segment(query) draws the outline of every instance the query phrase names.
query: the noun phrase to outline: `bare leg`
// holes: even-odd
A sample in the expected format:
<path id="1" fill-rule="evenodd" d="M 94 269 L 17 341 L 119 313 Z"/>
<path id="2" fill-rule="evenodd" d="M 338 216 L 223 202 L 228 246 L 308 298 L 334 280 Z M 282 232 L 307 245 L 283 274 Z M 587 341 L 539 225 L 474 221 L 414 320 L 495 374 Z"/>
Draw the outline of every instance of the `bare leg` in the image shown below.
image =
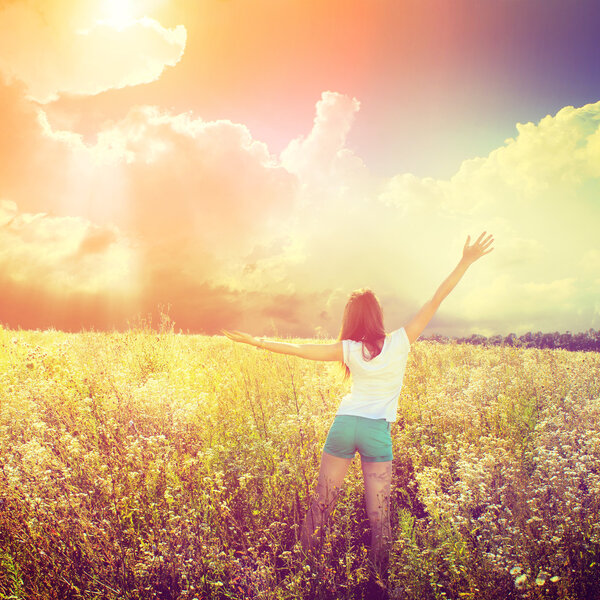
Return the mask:
<path id="1" fill-rule="evenodd" d="M 364 479 L 366 506 L 371 528 L 371 559 L 379 575 L 383 576 L 387 568 L 391 538 L 390 511 L 390 498 L 392 467 L 392 461 L 380 462 L 370 462 L 362 461 L 361 465 Z"/>
<path id="2" fill-rule="evenodd" d="M 300 538 L 303 549 L 308 552 L 314 549 L 323 533 L 324 527 L 330 514 L 334 507 L 352 459 L 339 458 L 323 451 L 321 462 L 318 481 L 313 500 L 302 525 Z"/>

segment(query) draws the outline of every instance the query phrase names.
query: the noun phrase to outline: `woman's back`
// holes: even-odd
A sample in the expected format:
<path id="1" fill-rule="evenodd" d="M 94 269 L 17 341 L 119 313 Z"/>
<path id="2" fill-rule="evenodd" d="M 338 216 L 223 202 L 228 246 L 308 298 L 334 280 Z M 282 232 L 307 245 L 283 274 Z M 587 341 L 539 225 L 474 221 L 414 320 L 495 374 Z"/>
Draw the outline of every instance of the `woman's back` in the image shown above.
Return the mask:
<path id="1" fill-rule="evenodd" d="M 410 345 L 405 330 L 401 328 L 392 332 L 386 336 L 380 353 L 372 358 L 365 356 L 363 343 L 351 340 L 342 340 L 344 362 L 348 367 L 352 375 L 352 385 L 350 393 L 343 398 L 339 408 L 337 414 L 355 415 L 370 418 L 384 418 L 391 423 L 396 420 L 397 401 L 400 393 Z"/>

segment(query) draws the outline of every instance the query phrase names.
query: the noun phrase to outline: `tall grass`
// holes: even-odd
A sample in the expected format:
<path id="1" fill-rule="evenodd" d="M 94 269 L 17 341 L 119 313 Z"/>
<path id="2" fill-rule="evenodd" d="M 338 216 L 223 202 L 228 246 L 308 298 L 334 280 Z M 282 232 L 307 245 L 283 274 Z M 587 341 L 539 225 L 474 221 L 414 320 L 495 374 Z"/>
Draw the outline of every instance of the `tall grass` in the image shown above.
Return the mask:
<path id="1" fill-rule="evenodd" d="M 317 561 L 306 561 L 298 546 L 299 525 L 309 504 L 325 435 L 346 386 L 335 366 L 265 353 L 218 337 L 182 336 L 163 326 L 158 334 L 146 326 L 121 333 L 18 332 L 0 329 L 0 599 L 84 599 L 321 598 L 373 598 L 367 565 L 368 522 L 363 505 L 360 467 L 355 460 Z M 600 357 L 595 354 L 421 343 L 411 348 L 394 440 L 393 513 L 394 542 L 388 579 L 392 597 L 402 599 L 600 598 Z"/>

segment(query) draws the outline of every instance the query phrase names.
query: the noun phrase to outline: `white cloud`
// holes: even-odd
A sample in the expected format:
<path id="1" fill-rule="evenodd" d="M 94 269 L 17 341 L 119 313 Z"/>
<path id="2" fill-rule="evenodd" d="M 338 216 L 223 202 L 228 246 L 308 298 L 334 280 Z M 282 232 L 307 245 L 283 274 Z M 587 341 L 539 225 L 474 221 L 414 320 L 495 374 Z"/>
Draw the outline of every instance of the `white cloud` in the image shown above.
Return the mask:
<path id="1" fill-rule="evenodd" d="M 455 176 L 445 181 L 404 174 L 376 183 L 369 181 L 369 195 L 348 185 L 347 173 L 330 174 L 326 190 L 337 189 L 337 193 L 323 193 L 297 217 L 295 240 L 304 250 L 306 260 L 290 269 L 290 279 L 302 281 L 298 288 L 313 289 L 328 285 L 349 289 L 367 284 L 390 298 L 395 325 L 401 324 L 435 289 L 459 259 L 466 234 L 474 236 L 484 229 L 496 234 L 496 251 L 476 264 L 443 305 L 437 323 L 455 323 L 445 332 L 464 333 L 474 329 L 504 333 L 529 327 L 542 330 L 588 329 L 594 319 L 593 304 L 598 291 L 590 266 L 600 250 L 597 226 L 600 221 L 598 166 L 600 102 L 580 108 L 567 107 L 535 124 L 518 125 L 518 135 L 486 157 L 465 161 Z M 316 196 L 313 187 L 304 193 Z M 314 129 L 322 130 L 317 118 Z M 306 139 L 319 139 L 311 133 Z"/>
<path id="2" fill-rule="evenodd" d="M 501 203 L 507 196 L 524 201 L 535 200 L 557 188 L 567 188 L 580 185 L 584 181 L 600 175 L 599 152 L 600 102 L 579 108 L 565 107 L 553 116 L 548 115 L 536 123 L 517 124 L 517 137 L 506 140 L 505 145 L 492 152 L 488 157 L 465 161 L 451 181 L 462 191 L 470 185 L 476 194 L 485 191 L 488 195 L 487 204 L 490 200 Z"/>
<path id="3" fill-rule="evenodd" d="M 82 1 L 78 7 L 64 1 L 54 2 L 18 0 L 5 5 L 0 11 L 0 70 L 11 79 L 17 79 L 26 85 L 30 97 L 40 102 L 48 102 L 65 93 L 91 95 L 110 89 L 151 82 L 158 78 L 166 66 L 173 66 L 181 59 L 186 43 L 186 29 L 181 25 L 169 30 L 148 17 L 138 19 L 121 28 L 94 19 L 92 13 L 83 11 L 82 7 L 89 7 L 90 3 Z"/>
<path id="4" fill-rule="evenodd" d="M 473 266 L 441 309 L 433 328 L 450 333 L 585 329 L 597 323 L 598 274 L 595 266 L 600 252 L 596 228 L 600 219 L 598 166 L 600 103 L 562 111 L 535 124 L 520 125 L 518 135 L 486 157 L 465 161 L 456 175 L 445 181 L 405 174 L 377 180 L 347 145 L 347 136 L 359 107 L 358 101 L 327 91 L 317 104 L 313 128 L 305 137 L 294 140 L 278 158 L 243 125 L 225 121 L 207 122 L 188 114 L 175 114 L 152 107 L 135 107 L 126 117 L 98 132 L 96 143 L 89 145 L 75 132 L 53 130 L 41 111 L 29 146 L 57 159 L 52 168 L 61 178 L 36 169 L 37 179 L 23 180 L 23 198 L 42 197 L 55 216 L 16 215 L 16 207 L 7 201 L 1 205 L 0 224 L 19 224 L 13 249 L 3 237 L 4 264 L 24 264 L 23 276 L 33 278 L 40 272 L 66 290 L 77 281 L 95 291 L 119 278 L 144 286 L 142 301 L 149 305 L 160 299 L 183 303 L 181 318 L 208 326 L 228 320 L 252 326 L 257 333 L 273 321 L 280 333 L 310 334 L 316 326 L 335 335 L 347 293 L 357 287 L 371 286 L 383 300 L 388 328 L 401 326 L 432 293 L 458 261 L 466 235 L 486 229 L 496 234 L 496 250 Z M 22 202 L 14 183 L 9 194 L 0 187 L 0 195 Z M 132 270 L 129 274 L 108 268 L 112 260 Z M 199 314 L 195 303 L 202 296 L 206 312 Z"/>
<path id="5" fill-rule="evenodd" d="M 18 283 L 25 282 L 33 283 L 43 290 L 62 293 L 83 292 L 94 294 L 110 291 L 115 294 L 133 295 L 134 291 L 132 276 L 135 272 L 135 251 L 131 244 L 115 226 L 100 227 L 84 219 L 75 217 L 56 217 L 43 213 L 33 214 L 20 212 L 15 202 L 3 200 L 0 204 L 0 268 L 4 278 Z"/>
<path id="6" fill-rule="evenodd" d="M 360 105 L 358 101 L 341 94 L 332 92 L 323 92 L 321 99 L 316 104 L 316 114 L 312 129 L 306 137 L 302 136 L 291 141 L 281 154 L 281 164 L 290 172 L 298 175 L 307 182 L 318 181 L 322 186 L 329 177 L 335 180 L 364 174 L 365 167 L 361 159 L 346 147 L 346 139 Z"/>

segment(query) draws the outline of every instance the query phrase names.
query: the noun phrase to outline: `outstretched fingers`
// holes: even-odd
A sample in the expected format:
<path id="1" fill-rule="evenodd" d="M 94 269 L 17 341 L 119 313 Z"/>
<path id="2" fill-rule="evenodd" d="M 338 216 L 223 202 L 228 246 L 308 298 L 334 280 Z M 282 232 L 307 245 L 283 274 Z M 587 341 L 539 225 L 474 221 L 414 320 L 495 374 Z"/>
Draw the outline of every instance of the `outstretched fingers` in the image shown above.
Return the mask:
<path id="1" fill-rule="evenodd" d="M 488 231 L 483 231 L 473 243 L 474 244 L 470 244 L 470 236 L 468 236 L 463 251 L 463 257 L 470 262 L 473 262 L 482 256 L 492 251 L 492 245 L 494 241 L 493 235 L 486 232 Z"/>
<path id="2" fill-rule="evenodd" d="M 480 247 L 481 245 L 482 254 L 486 254 L 492 251 L 493 249 L 492 245 L 494 241 L 493 235 L 491 234 L 490 234 L 481 242 Z"/>
<path id="3" fill-rule="evenodd" d="M 232 331 L 221 329 L 221 333 L 234 342 L 251 343 L 252 336 L 243 332 L 236 330 Z"/>

